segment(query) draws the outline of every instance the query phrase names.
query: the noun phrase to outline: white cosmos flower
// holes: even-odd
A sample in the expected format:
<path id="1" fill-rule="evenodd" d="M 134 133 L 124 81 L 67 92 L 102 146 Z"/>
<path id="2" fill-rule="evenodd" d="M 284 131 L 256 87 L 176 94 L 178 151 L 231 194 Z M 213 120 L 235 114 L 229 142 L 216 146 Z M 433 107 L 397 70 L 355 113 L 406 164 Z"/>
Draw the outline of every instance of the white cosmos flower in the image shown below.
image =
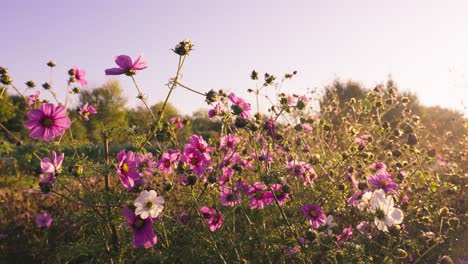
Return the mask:
<path id="1" fill-rule="evenodd" d="M 323 225 L 326 229 L 325 228 L 326 233 L 324 232 L 319 232 L 319 235 L 326 235 L 331 236 L 333 233 L 333 231 L 332 228 L 338 225 L 334 222 L 334 220 L 333 215 L 329 215 L 326 217 L 325 224 Z"/>
<path id="2" fill-rule="evenodd" d="M 399 209 L 394 207 L 393 196 L 389 195 L 385 197 L 385 192 L 381 189 L 380 189 L 373 192 L 372 198 L 370 201 L 370 206 L 369 210 L 375 214 L 374 223 L 378 229 L 388 233 L 388 227 L 402 223 L 404 217 L 403 212 Z"/>
<path id="3" fill-rule="evenodd" d="M 162 211 L 164 207 L 164 198 L 161 196 L 157 196 L 156 191 L 152 190 L 148 191 L 144 190 L 139 195 L 134 202 L 134 206 L 136 207 L 135 214 L 140 216 L 143 220 L 149 217 L 156 218 Z"/>
<path id="4" fill-rule="evenodd" d="M 361 210 L 365 210 L 366 209 L 370 206 L 370 202 L 372 198 L 373 194 L 372 192 L 368 191 L 366 191 L 362 196 L 360 201 L 357 207 Z"/>

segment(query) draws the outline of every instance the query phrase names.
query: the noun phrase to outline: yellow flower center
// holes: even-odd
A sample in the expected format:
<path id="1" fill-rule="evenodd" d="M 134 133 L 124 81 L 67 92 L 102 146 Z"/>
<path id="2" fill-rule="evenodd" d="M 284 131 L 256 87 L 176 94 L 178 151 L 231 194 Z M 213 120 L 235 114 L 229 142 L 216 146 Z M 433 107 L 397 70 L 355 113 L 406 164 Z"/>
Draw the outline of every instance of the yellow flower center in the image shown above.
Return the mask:
<path id="1" fill-rule="evenodd" d="M 315 217 L 317 217 L 317 215 L 316 211 L 312 210 L 309 212 L 310 216 Z"/>
<path id="2" fill-rule="evenodd" d="M 153 207 L 153 203 L 149 201 L 146 203 L 146 208 L 152 208 Z"/>
<path id="3" fill-rule="evenodd" d="M 387 186 L 387 182 L 385 180 L 381 180 L 380 183 L 380 184 L 382 187 L 386 187 Z"/>
<path id="4" fill-rule="evenodd" d="M 129 167 L 127 163 L 123 163 L 122 167 L 122 171 L 126 173 L 130 172 L 129 171 Z"/>

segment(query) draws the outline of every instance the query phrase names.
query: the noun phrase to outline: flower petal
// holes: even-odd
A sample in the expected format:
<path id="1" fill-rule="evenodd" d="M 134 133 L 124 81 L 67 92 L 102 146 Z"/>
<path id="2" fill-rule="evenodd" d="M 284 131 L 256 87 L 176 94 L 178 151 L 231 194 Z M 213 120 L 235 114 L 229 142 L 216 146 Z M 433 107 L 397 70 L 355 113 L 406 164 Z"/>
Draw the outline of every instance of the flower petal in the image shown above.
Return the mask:
<path id="1" fill-rule="evenodd" d="M 126 55 L 120 55 L 115 58 L 115 60 L 116 64 L 121 68 L 127 70 L 131 69 L 133 65 L 132 66 L 132 61 L 130 57 Z"/>
<path id="2" fill-rule="evenodd" d="M 32 127 L 29 133 L 29 136 L 34 139 L 41 139 L 45 129 L 42 126 L 38 125 L 33 127 Z"/>
<path id="3" fill-rule="evenodd" d="M 142 70 L 147 68 L 148 66 L 146 61 L 144 61 L 143 56 L 144 55 L 140 55 L 136 60 L 132 67 L 133 70 Z"/>
<path id="4" fill-rule="evenodd" d="M 31 121 L 36 120 L 40 121 L 44 116 L 43 112 L 37 109 L 32 109 L 34 110 L 29 111 L 27 114 L 28 117 Z"/>
<path id="5" fill-rule="evenodd" d="M 111 69 L 106 69 L 105 71 L 105 75 L 119 75 L 123 74 L 127 72 L 127 70 L 120 68 L 109 68 Z"/>

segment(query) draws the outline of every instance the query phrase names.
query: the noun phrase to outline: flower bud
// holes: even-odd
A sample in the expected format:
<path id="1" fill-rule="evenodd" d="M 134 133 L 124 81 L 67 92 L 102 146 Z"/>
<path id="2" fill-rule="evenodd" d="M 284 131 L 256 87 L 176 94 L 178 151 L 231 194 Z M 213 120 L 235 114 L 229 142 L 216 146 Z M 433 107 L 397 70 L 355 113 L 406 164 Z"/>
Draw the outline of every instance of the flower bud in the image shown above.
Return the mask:
<path id="1" fill-rule="evenodd" d="M 50 182 L 40 182 L 39 185 L 41 192 L 41 193 L 46 194 L 50 193 L 50 192 L 52 188 L 52 183 Z"/>
<path id="2" fill-rule="evenodd" d="M 408 253 L 404 250 L 399 248 L 395 250 L 394 253 L 395 256 L 400 259 L 404 259 L 408 257 Z"/>
<path id="3" fill-rule="evenodd" d="M 80 89 L 78 87 L 74 87 L 72 90 L 73 93 L 76 94 L 80 93 Z"/>
<path id="4" fill-rule="evenodd" d="M 211 174 L 210 174 L 207 179 L 209 183 L 213 184 L 217 182 L 217 177 L 215 175 Z"/>
<path id="5" fill-rule="evenodd" d="M 392 152 L 391 152 L 394 157 L 400 157 L 402 154 L 400 150 L 398 149 L 394 149 L 396 150 L 392 150 Z"/>
<path id="6" fill-rule="evenodd" d="M 49 61 L 47 64 L 47 66 L 52 67 L 50 68 L 56 67 L 56 63 L 53 61 Z"/>
<path id="7" fill-rule="evenodd" d="M 418 139 L 416 135 L 411 133 L 409 134 L 408 135 L 407 144 L 413 146 L 417 144 L 418 143 Z"/>
<path id="8" fill-rule="evenodd" d="M 427 152 L 428 156 L 433 157 L 435 157 L 437 153 L 437 151 L 434 147 L 433 149 L 431 149 Z"/>
<path id="9" fill-rule="evenodd" d="M 235 121 L 235 126 L 238 128 L 245 128 L 249 122 L 248 121 L 248 120 L 238 116 Z"/>
<path id="10" fill-rule="evenodd" d="M 175 53 L 181 56 L 184 56 L 189 54 L 189 52 L 193 49 L 193 45 L 190 40 L 185 40 L 178 43 L 173 50 Z"/>
<path id="11" fill-rule="evenodd" d="M 211 90 L 206 94 L 206 98 L 205 101 L 209 104 L 216 102 L 219 98 L 218 99 L 219 95 L 219 94 L 213 90 Z"/>
<path id="12" fill-rule="evenodd" d="M 187 183 L 190 187 L 190 185 L 195 185 L 197 180 L 197 177 L 193 175 L 188 175 L 186 179 L 187 179 Z"/>
<path id="13" fill-rule="evenodd" d="M 29 81 L 28 81 L 25 83 L 27 87 L 32 89 L 33 88 L 35 87 L 35 83 L 31 80 Z"/>
<path id="14" fill-rule="evenodd" d="M 253 80 L 258 80 L 258 71 L 257 73 L 254 69 L 251 73 L 250 78 Z"/>
<path id="15" fill-rule="evenodd" d="M 42 86 L 45 90 L 49 90 L 51 87 L 51 85 L 50 84 L 46 82 L 47 83 L 43 83 Z"/>
<path id="16" fill-rule="evenodd" d="M 403 106 L 407 106 L 409 104 L 410 100 L 408 97 L 403 97 L 401 100 L 401 102 Z"/>
<path id="17" fill-rule="evenodd" d="M 452 259 L 451 257 L 444 255 L 446 256 L 442 256 L 439 260 L 441 264 L 455 264 L 455 263 Z"/>

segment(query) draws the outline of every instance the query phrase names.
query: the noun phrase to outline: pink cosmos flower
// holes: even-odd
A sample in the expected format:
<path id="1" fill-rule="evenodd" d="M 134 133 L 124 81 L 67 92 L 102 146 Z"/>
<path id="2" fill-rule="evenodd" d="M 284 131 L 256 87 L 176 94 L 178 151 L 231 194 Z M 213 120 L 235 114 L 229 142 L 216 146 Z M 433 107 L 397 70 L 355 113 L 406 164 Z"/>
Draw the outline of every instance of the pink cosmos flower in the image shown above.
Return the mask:
<path id="1" fill-rule="evenodd" d="M 230 167 L 223 167 L 222 169 L 222 173 L 218 180 L 219 181 L 219 185 L 222 186 L 226 185 L 226 184 L 231 182 L 231 179 L 234 174 L 234 170 Z"/>
<path id="2" fill-rule="evenodd" d="M 354 141 L 356 144 L 364 146 L 368 140 L 369 138 L 370 140 L 371 136 L 367 134 L 365 134 L 355 138 Z"/>
<path id="3" fill-rule="evenodd" d="M 79 84 L 83 86 L 87 85 L 88 82 L 87 81 L 85 78 L 86 72 L 84 69 L 80 69 L 75 66 L 73 66 L 72 70 L 76 80 Z"/>
<path id="4" fill-rule="evenodd" d="M 180 154 L 178 150 L 168 149 L 168 151 L 162 154 L 161 159 L 157 162 L 156 166 L 165 173 L 170 173 L 172 172 L 172 168 L 173 166 L 177 166 L 180 156 Z"/>
<path id="5" fill-rule="evenodd" d="M 368 177 L 368 182 L 375 188 L 384 190 L 386 194 L 387 193 L 390 192 L 390 193 L 397 194 L 396 188 L 397 189 L 401 188 L 400 187 L 399 185 L 392 181 L 391 176 L 390 174 L 380 172 L 382 173 L 380 173 L 376 175 L 372 175 Z"/>
<path id="6" fill-rule="evenodd" d="M 192 169 L 194 173 L 198 174 L 200 176 L 206 172 L 207 168 L 208 165 L 209 167 L 210 162 L 206 160 L 204 155 L 198 150 L 194 150 L 193 152 L 185 153 L 182 155 L 180 160 L 185 163 Z"/>
<path id="7" fill-rule="evenodd" d="M 117 167 L 117 171 L 120 176 L 120 180 L 123 186 L 128 190 L 133 190 L 135 186 L 145 185 L 145 180 L 141 176 L 138 170 L 139 164 L 135 157 L 135 154 L 131 151 L 125 152 L 125 148 L 118 153 L 117 158 L 119 162 Z"/>
<path id="8" fill-rule="evenodd" d="M 176 127 L 179 129 L 183 128 L 184 126 L 182 118 L 178 117 L 174 117 L 169 120 L 172 123 L 176 124 Z"/>
<path id="9" fill-rule="evenodd" d="M 31 108 L 33 107 L 35 103 L 39 100 L 40 92 L 41 91 L 35 91 L 37 92 L 33 95 L 28 96 L 27 101 L 28 106 Z"/>
<path id="10" fill-rule="evenodd" d="M 34 139 L 40 139 L 47 142 L 52 140 L 56 137 L 60 136 L 64 133 L 66 129 L 70 127 L 71 121 L 67 116 L 67 109 L 63 106 L 56 106 L 50 103 L 43 103 L 39 109 L 30 110 L 27 114 L 29 121 L 24 124 L 26 128 L 30 129 L 29 136 Z"/>
<path id="11" fill-rule="evenodd" d="M 305 217 L 309 219 L 312 226 L 316 229 L 321 225 L 324 225 L 326 222 L 326 217 L 321 208 L 319 205 L 305 204 L 307 205 L 302 206 L 301 209 L 304 213 Z"/>
<path id="12" fill-rule="evenodd" d="M 36 219 L 36 223 L 38 227 L 46 227 L 44 228 L 50 227 L 53 221 L 52 217 L 47 213 L 43 213 L 39 215 L 38 215 Z"/>
<path id="13" fill-rule="evenodd" d="M 127 221 L 126 225 L 131 227 L 133 231 L 134 238 L 134 242 L 133 244 L 134 248 L 142 247 L 142 245 L 145 249 L 149 249 L 157 243 L 157 237 L 153 231 L 152 227 L 153 219 L 149 217 L 145 219 L 142 219 L 138 216 L 131 210 L 127 206 L 123 210 L 123 216 Z"/>
<path id="14" fill-rule="evenodd" d="M 342 230 L 342 234 L 338 235 L 337 238 L 337 243 L 344 241 L 352 237 L 353 235 L 353 229 L 350 225 L 349 227 Z"/>
<path id="15" fill-rule="evenodd" d="M 231 93 L 228 97 L 232 103 L 233 104 L 231 107 L 232 110 L 234 115 L 240 115 L 242 118 L 249 119 L 252 117 L 248 111 L 252 110 L 250 104 L 246 103 L 243 99 L 238 97 L 233 93 Z"/>
<path id="16" fill-rule="evenodd" d="M 224 220 L 224 216 L 218 212 L 213 208 L 209 208 L 205 206 L 201 208 L 200 207 L 200 212 L 201 212 L 205 220 L 205 221 L 209 228 L 211 232 L 213 232 L 220 228 Z"/>
<path id="17" fill-rule="evenodd" d="M 132 60 L 129 56 L 125 55 L 120 55 L 115 58 L 115 63 L 120 67 L 118 68 L 114 68 L 106 69 L 105 72 L 106 75 L 118 75 L 125 74 L 129 76 L 134 75 L 137 71 L 145 69 L 148 67 L 146 62 L 144 61 L 143 56 L 144 55 L 141 55 L 137 58 L 135 62 L 132 62 Z"/>
<path id="18" fill-rule="evenodd" d="M 262 183 L 258 182 L 255 182 L 251 187 L 249 204 L 252 209 L 256 208 L 261 209 L 263 209 L 265 204 L 270 204 L 272 203 L 272 199 L 274 199 L 271 192 L 265 190 L 268 188 Z"/>
<path id="19" fill-rule="evenodd" d="M 386 164 L 382 162 L 374 162 L 376 163 L 372 163 L 370 167 L 373 171 L 378 173 L 380 172 L 384 173 L 386 172 L 386 168 L 387 168 Z"/>
<path id="20" fill-rule="evenodd" d="M 157 163 L 156 163 L 154 159 L 153 154 L 150 152 L 143 154 L 138 154 L 135 159 L 138 165 L 138 171 L 140 171 L 142 175 L 143 174 L 148 176 L 152 176 L 154 172 L 154 166 L 155 168 Z"/>
<path id="21" fill-rule="evenodd" d="M 211 120 L 214 116 L 221 116 L 222 112 L 222 108 L 220 104 L 221 103 L 217 103 L 214 107 L 213 109 L 209 110 L 208 115 Z"/>
<path id="22" fill-rule="evenodd" d="M 97 114 L 97 112 L 93 106 L 86 103 L 84 106 L 79 109 L 79 113 L 82 118 L 86 121 L 89 121 L 89 115 L 92 114 Z"/>
<path id="23" fill-rule="evenodd" d="M 370 228 L 370 223 L 367 221 L 361 221 L 356 227 L 361 234 L 369 238 L 370 240 L 373 236 L 373 233 L 372 235 Z"/>
<path id="24" fill-rule="evenodd" d="M 230 188 L 226 187 L 220 191 L 220 203 L 224 206 L 228 206 L 232 207 L 241 202 L 240 193 L 236 191 L 234 191 Z"/>
<path id="25" fill-rule="evenodd" d="M 279 184 L 273 184 L 271 187 L 278 201 L 278 204 L 281 205 L 287 200 L 289 199 L 289 194 L 284 191 L 283 189 L 283 185 Z M 274 198 L 272 195 L 271 203 L 275 202 L 274 201 Z"/>
<path id="26" fill-rule="evenodd" d="M 230 151 L 234 151 L 236 145 L 240 142 L 240 138 L 233 134 L 229 134 L 227 135 L 222 137 L 220 143 L 220 149 L 224 149 Z"/>
<path id="27" fill-rule="evenodd" d="M 276 138 L 276 124 L 274 119 L 272 118 L 268 118 L 270 119 L 267 119 L 264 125 L 264 127 L 267 131 L 267 135 L 268 135 L 274 139 Z"/>
<path id="28" fill-rule="evenodd" d="M 52 151 L 52 160 L 48 157 L 42 159 L 41 162 L 41 167 L 42 171 L 44 174 L 53 175 L 60 172 L 61 170 L 62 163 L 64 158 L 64 153 L 60 154 L 57 158 L 57 155 L 55 151 Z"/>

